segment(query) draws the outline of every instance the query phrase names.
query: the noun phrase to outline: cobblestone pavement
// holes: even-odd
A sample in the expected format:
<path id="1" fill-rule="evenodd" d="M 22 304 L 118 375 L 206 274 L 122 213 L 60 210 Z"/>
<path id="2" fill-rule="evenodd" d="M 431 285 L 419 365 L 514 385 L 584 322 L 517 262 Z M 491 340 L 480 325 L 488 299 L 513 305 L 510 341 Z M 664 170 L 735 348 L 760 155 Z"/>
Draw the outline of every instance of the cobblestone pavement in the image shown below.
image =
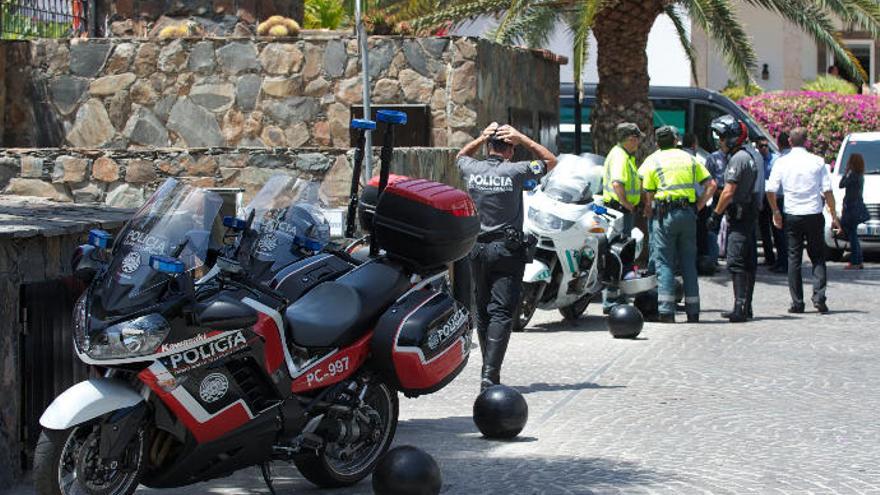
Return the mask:
<path id="1" fill-rule="evenodd" d="M 829 303 L 832 314 L 787 315 L 788 295 L 785 277 L 761 271 L 756 292 L 756 321 L 740 325 L 725 324 L 718 314 L 730 304 L 731 291 L 725 275 L 701 279 L 703 324 L 666 326 L 649 323 L 637 341 L 613 340 L 607 332 L 598 306 L 590 306 L 587 316 L 573 323 L 562 322 L 557 312 L 539 312 L 527 333 L 513 335 L 502 379 L 524 393 L 530 408 L 529 423 L 520 438 L 510 442 L 487 441 L 478 434 L 470 416 L 478 381 L 480 359 L 477 353 L 461 377 L 437 394 L 413 400 L 401 399 L 401 423 L 394 443 L 416 445 L 434 456 L 442 468 L 445 494 L 507 493 L 530 494 L 648 493 L 880 493 L 880 431 L 875 413 L 880 407 L 880 393 L 876 381 L 880 374 L 880 313 L 875 308 L 880 292 L 880 266 L 874 265 L 862 272 L 844 272 L 840 263 L 830 267 Z M 255 468 L 219 480 L 172 492 L 176 494 L 246 494 L 267 493 Z M 346 490 L 318 491 L 289 468 L 278 468 L 278 493 L 371 494 L 369 479 Z M 145 489 L 137 493 L 161 493 Z"/>

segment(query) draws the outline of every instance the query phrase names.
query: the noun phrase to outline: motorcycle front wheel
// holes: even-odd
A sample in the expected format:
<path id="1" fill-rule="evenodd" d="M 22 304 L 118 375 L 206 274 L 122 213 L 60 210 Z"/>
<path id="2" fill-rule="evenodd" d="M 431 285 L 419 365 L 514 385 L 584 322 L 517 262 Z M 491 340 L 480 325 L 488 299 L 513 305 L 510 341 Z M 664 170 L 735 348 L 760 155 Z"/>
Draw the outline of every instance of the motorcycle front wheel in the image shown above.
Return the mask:
<path id="1" fill-rule="evenodd" d="M 539 285 L 534 283 L 522 283 L 522 293 L 520 302 L 513 327 L 513 332 L 523 332 L 533 316 L 537 307 L 537 300 Z"/>
<path id="2" fill-rule="evenodd" d="M 592 294 L 587 294 L 569 306 L 559 308 L 559 312 L 565 320 L 576 320 L 585 312 L 592 299 Z"/>
<path id="3" fill-rule="evenodd" d="M 37 495 L 130 495 L 136 490 L 147 464 L 146 454 L 147 442 L 145 431 L 141 429 L 136 433 L 119 458 L 108 462 L 101 459 L 100 452 L 100 424 L 87 424 L 63 430 L 43 430 L 36 445 L 34 461 L 34 481 Z"/>
<path id="4" fill-rule="evenodd" d="M 371 383 L 364 398 L 364 405 L 357 410 L 357 414 L 369 418 L 369 428 L 360 430 L 359 436 L 351 441 L 345 440 L 334 442 L 329 442 L 317 451 L 306 451 L 294 456 L 294 463 L 302 475 L 311 482 L 323 488 L 333 488 L 353 485 L 371 473 L 381 457 L 392 443 L 398 422 L 399 408 L 397 393 L 384 383 Z"/>

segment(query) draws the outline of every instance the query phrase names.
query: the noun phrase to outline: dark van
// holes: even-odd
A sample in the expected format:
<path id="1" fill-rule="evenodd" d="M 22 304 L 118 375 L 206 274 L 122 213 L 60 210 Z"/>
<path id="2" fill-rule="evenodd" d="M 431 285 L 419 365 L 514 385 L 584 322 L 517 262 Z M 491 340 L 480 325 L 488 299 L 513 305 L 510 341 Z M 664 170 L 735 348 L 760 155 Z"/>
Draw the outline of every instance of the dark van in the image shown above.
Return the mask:
<path id="1" fill-rule="evenodd" d="M 708 152 L 713 152 L 716 148 L 709 125 L 712 120 L 724 114 L 730 114 L 747 124 L 752 142 L 759 136 L 768 137 L 772 148 L 776 149 L 775 139 L 759 126 L 749 114 L 727 97 L 711 90 L 689 87 L 651 86 L 649 90 L 649 98 L 654 107 L 654 128 L 664 125 L 672 125 L 677 127 L 680 133 L 691 132 L 697 136 L 700 147 Z M 574 84 L 562 82 L 560 90 L 560 113 L 559 148 L 560 153 L 574 153 Z M 590 113 L 595 101 L 596 84 L 584 85 L 582 109 L 582 152 L 592 152 L 592 140 L 590 134 Z"/>

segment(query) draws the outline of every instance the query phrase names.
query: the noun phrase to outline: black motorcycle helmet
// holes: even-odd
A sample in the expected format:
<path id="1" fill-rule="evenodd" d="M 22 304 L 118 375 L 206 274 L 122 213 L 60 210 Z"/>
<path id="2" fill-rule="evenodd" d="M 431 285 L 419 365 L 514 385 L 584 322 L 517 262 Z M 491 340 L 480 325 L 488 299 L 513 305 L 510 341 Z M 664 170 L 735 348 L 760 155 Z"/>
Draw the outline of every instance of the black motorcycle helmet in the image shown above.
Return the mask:
<path id="1" fill-rule="evenodd" d="M 717 136 L 719 140 L 723 140 L 727 146 L 731 149 L 741 146 L 746 140 L 748 136 L 748 130 L 744 122 L 735 118 L 730 115 L 725 115 L 712 120 L 710 127 L 713 132 Z"/>

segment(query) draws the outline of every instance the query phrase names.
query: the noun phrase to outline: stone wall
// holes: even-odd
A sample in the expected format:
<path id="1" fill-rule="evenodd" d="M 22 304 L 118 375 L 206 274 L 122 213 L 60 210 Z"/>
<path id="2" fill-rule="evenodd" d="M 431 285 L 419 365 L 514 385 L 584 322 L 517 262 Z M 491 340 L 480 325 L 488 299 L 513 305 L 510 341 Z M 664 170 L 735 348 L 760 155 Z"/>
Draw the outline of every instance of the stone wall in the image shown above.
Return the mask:
<path id="1" fill-rule="evenodd" d="M 140 206 L 154 188 L 169 176 L 202 187 L 244 187 L 247 198 L 259 189 L 271 176 L 279 173 L 323 181 L 322 190 L 325 201 L 331 206 L 341 206 L 347 203 L 351 177 L 352 152 L 347 149 L 253 149 L 200 149 L 122 150 L 20 149 L 0 150 L 0 189 L 5 188 L 6 194 L 41 197 L 63 202 L 91 203 L 102 202 L 110 206 L 129 208 Z M 440 181 L 460 187 L 460 177 L 454 165 L 455 149 L 443 148 L 399 148 L 393 153 L 392 172 Z M 374 158 L 377 174 L 379 161 L 377 153 Z"/>
<path id="2" fill-rule="evenodd" d="M 265 39 L 99 40 L 43 40 L 7 44 L 7 106 L 4 145 L 12 147 L 79 147 L 92 148 L 185 147 L 348 147 L 351 106 L 362 103 L 362 87 L 355 39 L 337 34 L 270 41 Z M 430 106 L 432 146 L 461 146 L 491 120 L 508 121 L 510 107 L 533 113 L 544 112 L 558 117 L 558 64 L 552 57 L 469 38 L 424 38 L 372 37 L 370 41 L 372 97 L 373 104 L 417 104 Z M 527 76 L 510 77 L 512 68 Z"/>
<path id="3" fill-rule="evenodd" d="M 109 28 L 109 33 L 100 33 L 106 36 L 144 36 L 161 28 L 163 21 L 172 18 L 178 19 L 185 18 L 196 22 L 205 33 L 217 36 L 248 33 L 252 34 L 256 23 L 274 15 L 280 15 L 292 18 L 302 23 L 304 2 L 300 0 L 98 0 L 96 3 L 98 24 Z"/>

